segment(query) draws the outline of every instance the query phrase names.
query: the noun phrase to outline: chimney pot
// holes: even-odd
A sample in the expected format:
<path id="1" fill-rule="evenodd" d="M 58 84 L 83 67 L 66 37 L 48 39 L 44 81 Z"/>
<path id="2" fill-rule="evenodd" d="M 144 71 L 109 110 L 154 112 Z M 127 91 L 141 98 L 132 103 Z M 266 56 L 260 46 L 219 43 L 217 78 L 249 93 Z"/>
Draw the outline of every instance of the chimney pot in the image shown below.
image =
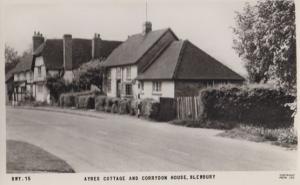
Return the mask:
<path id="1" fill-rule="evenodd" d="M 152 23 L 148 21 L 146 21 L 143 25 L 143 34 L 145 34 L 145 35 L 152 31 Z"/>

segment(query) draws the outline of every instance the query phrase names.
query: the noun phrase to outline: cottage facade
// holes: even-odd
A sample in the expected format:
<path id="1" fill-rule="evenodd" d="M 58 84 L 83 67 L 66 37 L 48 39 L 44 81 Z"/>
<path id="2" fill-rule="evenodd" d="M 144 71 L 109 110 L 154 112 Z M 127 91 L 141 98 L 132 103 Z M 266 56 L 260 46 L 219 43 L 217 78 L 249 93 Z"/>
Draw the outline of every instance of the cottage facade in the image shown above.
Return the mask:
<path id="1" fill-rule="evenodd" d="M 14 89 L 13 98 L 14 101 L 23 101 L 26 99 L 32 99 L 35 95 L 33 80 L 33 73 L 31 69 L 32 67 L 32 62 L 33 58 L 31 54 L 27 54 L 21 58 L 20 61 L 12 71 L 13 77 L 13 85 Z"/>
<path id="2" fill-rule="evenodd" d="M 180 96 L 193 96 L 198 95 L 200 89 L 204 87 L 222 83 L 242 83 L 245 79 L 194 45 L 190 41 L 184 40 L 179 40 L 170 28 L 166 29 L 152 31 L 152 26 L 150 22 L 146 22 L 142 33 L 131 36 L 123 43 L 113 51 L 104 64 L 107 68 L 106 78 L 105 79 L 107 95 L 111 97 L 132 98 L 152 98 L 157 100 L 161 97 L 174 98 Z"/>
<path id="3" fill-rule="evenodd" d="M 37 101 L 45 101 L 50 104 L 51 95 L 49 89 L 46 88 L 47 77 L 54 76 L 58 76 L 62 77 L 68 83 L 72 82 L 74 75 L 74 70 L 78 69 L 82 64 L 94 59 L 105 58 L 122 42 L 116 41 L 112 41 L 102 40 L 99 34 L 95 34 L 93 39 L 72 38 L 72 35 L 68 34 L 64 34 L 63 39 L 47 39 L 45 42 L 42 35 L 35 35 L 32 40 L 38 44 L 33 44 L 38 47 L 34 50 L 33 57 L 33 70 L 34 78 L 33 82 L 36 87 L 36 97 L 35 95 Z"/>

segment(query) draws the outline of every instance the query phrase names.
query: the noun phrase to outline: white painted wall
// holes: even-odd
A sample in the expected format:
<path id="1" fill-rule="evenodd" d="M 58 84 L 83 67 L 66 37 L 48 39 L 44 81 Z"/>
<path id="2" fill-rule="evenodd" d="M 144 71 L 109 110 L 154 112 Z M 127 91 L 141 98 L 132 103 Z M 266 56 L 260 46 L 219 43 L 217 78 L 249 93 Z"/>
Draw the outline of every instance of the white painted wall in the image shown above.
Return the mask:
<path id="1" fill-rule="evenodd" d="M 141 99 L 150 98 L 157 100 L 159 100 L 160 97 L 164 97 L 173 98 L 175 97 L 175 85 L 174 81 L 162 81 L 161 93 L 153 92 L 153 82 L 151 81 L 144 81 L 144 90 L 143 92 L 140 88 L 140 95 Z"/>
<path id="2" fill-rule="evenodd" d="M 46 79 L 47 74 L 46 73 L 46 69 L 44 63 L 43 57 L 41 55 L 39 58 L 38 56 L 35 60 L 34 73 L 34 80 L 35 82 L 40 81 L 45 81 Z M 41 67 L 41 76 L 38 75 L 38 68 Z"/>
<path id="3" fill-rule="evenodd" d="M 45 102 L 50 103 L 50 94 L 47 88 L 44 84 L 37 84 L 36 87 L 36 101 L 44 102 L 47 101 Z M 40 91 L 39 92 L 39 87 L 42 90 Z"/>
<path id="4" fill-rule="evenodd" d="M 71 83 L 72 82 L 74 78 L 74 74 L 72 70 L 68 71 L 70 70 L 66 71 L 65 70 L 63 78 L 67 83 Z"/>
<path id="5" fill-rule="evenodd" d="M 116 67 L 110 68 L 111 72 L 111 91 L 109 92 L 107 92 L 107 96 L 112 97 L 116 97 L 117 95 L 117 72 L 118 68 L 120 69 L 121 73 L 121 83 L 123 82 L 132 83 L 133 93 L 134 98 L 137 98 L 139 91 L 138 87 L 138 83 L 137 82 L 133 83 L 134 80 L 137 76 L 137 67 L 136 65 L 132 65 L 130 66 Z M 130 79 L 127 79 L 127 67 L 130 67 L 130 71 L 131 75 L 130 74 Z"/>
<path id="6" fill-rule="evenodd" d="M 41 56 L 42 57 L 38 57 L 35 59 L 34 74 L 34 81 L 37 82 L 43 82 L 41 83 L 36 85 L 35 89 L 32 90 L 35 91 L 35 100 L 38 101 L 50 103 L 50 95 L 48 90 L 44 82 L 46 81 L 47 73 L 46 74 L 46 69 L 44 63 L 43 57 Z M 41 67 L 41 76 L 38 75 L 38 68 Z M 39 90 L 40 87 L 40 92 Z"/>

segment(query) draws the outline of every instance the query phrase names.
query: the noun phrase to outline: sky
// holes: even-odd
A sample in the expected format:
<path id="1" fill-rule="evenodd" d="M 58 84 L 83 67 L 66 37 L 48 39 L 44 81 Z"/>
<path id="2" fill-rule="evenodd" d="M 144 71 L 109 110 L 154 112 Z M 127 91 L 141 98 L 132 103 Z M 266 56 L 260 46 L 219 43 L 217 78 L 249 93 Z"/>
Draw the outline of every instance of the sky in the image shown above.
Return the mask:
<path id="1" fill-rule="evenodd" d="M 54 0 L 50 1 L 46 0 L 7 0 L 4 4 L 4 25 L 5 43 L 14 48 L 20 53 L 31 47 L 32 43 L 32 38 L 34 31 L 39 31 L 47 38 L 62 38 L 63 34 L 72 34 L 72 38 L 92 38 L 95 33 L 99 33 L 102 39 L 109 40 L 117 40 L 124 41 L 131 35 L 142 32 L 142 25 L 146 18 L 146 0 Z M 247 74 L 242 61 L 232 48 L 233 34 L 231 28 L 234 24 L 235 11 L 241 11 L 246 1 L 247 0 L 148 0 L 148 20 L 152 22 L 152 30 L 167 28 L 171 28 L 180 39 L 188 40 L 218 60 L 243 76 Z"/>

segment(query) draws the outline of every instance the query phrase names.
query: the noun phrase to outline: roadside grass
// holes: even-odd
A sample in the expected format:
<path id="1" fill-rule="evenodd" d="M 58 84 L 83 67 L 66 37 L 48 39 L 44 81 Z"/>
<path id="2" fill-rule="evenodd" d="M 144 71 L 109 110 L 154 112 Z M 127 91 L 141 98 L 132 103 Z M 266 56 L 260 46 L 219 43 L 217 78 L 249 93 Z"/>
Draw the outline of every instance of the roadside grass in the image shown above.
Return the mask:
<path id="1" fill-rule="evenodd" d="M 292 127 L 286 128 L 271 129 L 260 127 L 255 126 L 243 125 L 242 124 L 230 130 L 227 130 L 217 135 L 219 136 L 233 138 L 238 139 L 242 139 L 257 142 L 269 142 L 272 144 L 277 145 L 291 149 L 297 149 L 297 142 L 298 144 L 296 129 Z"/>
<path id="2" fill-rule="evenodd" d="M 24 142 L 12 140 L 7 140 L 6 164 L 7 168 L 7 173 L 38 173 L 42 172 L 63 173 L 73 173 L 75 172 L 70 165 L 69 165 L 64 161 L 46 151 L 41 148 L 31 144 Z"/>

